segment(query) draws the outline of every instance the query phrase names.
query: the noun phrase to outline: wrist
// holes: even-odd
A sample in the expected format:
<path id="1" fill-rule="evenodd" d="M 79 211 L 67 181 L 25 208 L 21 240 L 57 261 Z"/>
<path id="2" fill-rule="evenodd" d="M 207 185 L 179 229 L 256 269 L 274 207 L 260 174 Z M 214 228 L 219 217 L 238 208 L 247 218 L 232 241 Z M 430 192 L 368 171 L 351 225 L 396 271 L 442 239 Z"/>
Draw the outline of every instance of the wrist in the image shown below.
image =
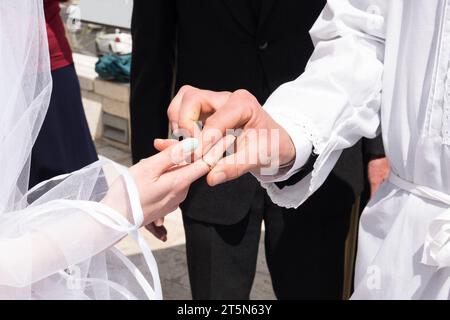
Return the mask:
<path id="1" fill-rule="evenodd" d="M 283 169 L 291 167 L 294 165 L 296 158 L 296 148 L 294 142 L 289 134 L 283 127 L 279 126 L 280 134 L 279 149 L 279 154 L 280 160 L 279 158 L 280 169 Z"/>

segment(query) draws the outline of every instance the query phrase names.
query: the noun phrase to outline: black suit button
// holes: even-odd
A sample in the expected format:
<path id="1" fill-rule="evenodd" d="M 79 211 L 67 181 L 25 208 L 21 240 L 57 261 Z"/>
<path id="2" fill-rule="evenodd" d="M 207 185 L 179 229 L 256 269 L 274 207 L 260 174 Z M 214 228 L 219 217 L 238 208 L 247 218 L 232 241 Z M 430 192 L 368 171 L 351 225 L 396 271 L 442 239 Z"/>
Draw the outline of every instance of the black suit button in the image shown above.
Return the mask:
<path id="1" fill-rule="evenodd" d="M 261 43 L 260 43 L 258 47 L 261 51 L 262 51 L 266 50 L 268 46 L 268 42 L 266 41 Z"/>

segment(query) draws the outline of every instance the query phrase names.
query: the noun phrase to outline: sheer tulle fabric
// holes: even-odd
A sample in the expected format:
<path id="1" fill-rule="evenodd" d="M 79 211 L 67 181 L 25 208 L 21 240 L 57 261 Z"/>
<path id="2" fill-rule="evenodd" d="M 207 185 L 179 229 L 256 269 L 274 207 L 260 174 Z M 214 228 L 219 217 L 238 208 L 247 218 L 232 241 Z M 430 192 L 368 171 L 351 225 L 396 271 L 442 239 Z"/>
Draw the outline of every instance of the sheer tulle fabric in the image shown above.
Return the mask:
<path id="1" fill-rule="evenodd" d="M 1 175 L 0 190 L 0 298 L 7 299 L 135 299 L 144 298 L 157 299 L 162 297 L 157 267 L 151 252 L 137 231 L 143 220 L 138 194 L 133 181 L 125 168 L 107 160 L 101 160 L 79 171 L 44 182 L 27 192 L 30 155 L 32 147 L 46 114 L 52 88 L 42 0 L 5 0 L 0 2 L 0 168 Z M 142 248 L 147 270 L 140 270 L 115 248 L 111 246 L 129 233 Z"/>

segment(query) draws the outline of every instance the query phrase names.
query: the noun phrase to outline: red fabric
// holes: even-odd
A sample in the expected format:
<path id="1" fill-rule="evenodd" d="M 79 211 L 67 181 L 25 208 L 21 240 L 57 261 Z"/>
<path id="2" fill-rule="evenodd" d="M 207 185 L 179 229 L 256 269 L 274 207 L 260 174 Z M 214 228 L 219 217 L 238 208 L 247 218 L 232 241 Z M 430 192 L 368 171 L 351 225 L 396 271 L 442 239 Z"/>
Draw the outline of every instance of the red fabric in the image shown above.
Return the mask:
<path id="1" fill-rule="evenodd" d="M 64 67 L 73 63 L 72 52 L 69 43 L 65 36 L 65 31 L 63 23 L 60 17 L 60 13 L 59 0 L 44 0 L 44 9 L 46 22 L 51 64 L 51 69 L 54 70 Z"/>

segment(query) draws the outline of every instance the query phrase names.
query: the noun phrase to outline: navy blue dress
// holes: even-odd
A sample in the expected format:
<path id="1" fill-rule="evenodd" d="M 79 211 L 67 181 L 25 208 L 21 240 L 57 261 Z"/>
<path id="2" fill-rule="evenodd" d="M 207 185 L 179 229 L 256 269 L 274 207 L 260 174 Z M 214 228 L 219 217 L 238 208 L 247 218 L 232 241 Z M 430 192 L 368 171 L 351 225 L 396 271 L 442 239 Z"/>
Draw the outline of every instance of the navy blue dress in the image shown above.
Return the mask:
<path id="1" fill-rule="evenodd" d="M 79 169 L 97 160 L 98 159 L 94 144 L 91 138 L 82 103 L 81 94 L 79 83 L 75 70 L 74 65 L 70 64 L 68 66 L 52 71 L 53 88 L 50 103 L 47 114 L 32 151 L 30 173 L 29 188 L 44 180 L 51 178 L 58 175 L 68 173 Z"/>

